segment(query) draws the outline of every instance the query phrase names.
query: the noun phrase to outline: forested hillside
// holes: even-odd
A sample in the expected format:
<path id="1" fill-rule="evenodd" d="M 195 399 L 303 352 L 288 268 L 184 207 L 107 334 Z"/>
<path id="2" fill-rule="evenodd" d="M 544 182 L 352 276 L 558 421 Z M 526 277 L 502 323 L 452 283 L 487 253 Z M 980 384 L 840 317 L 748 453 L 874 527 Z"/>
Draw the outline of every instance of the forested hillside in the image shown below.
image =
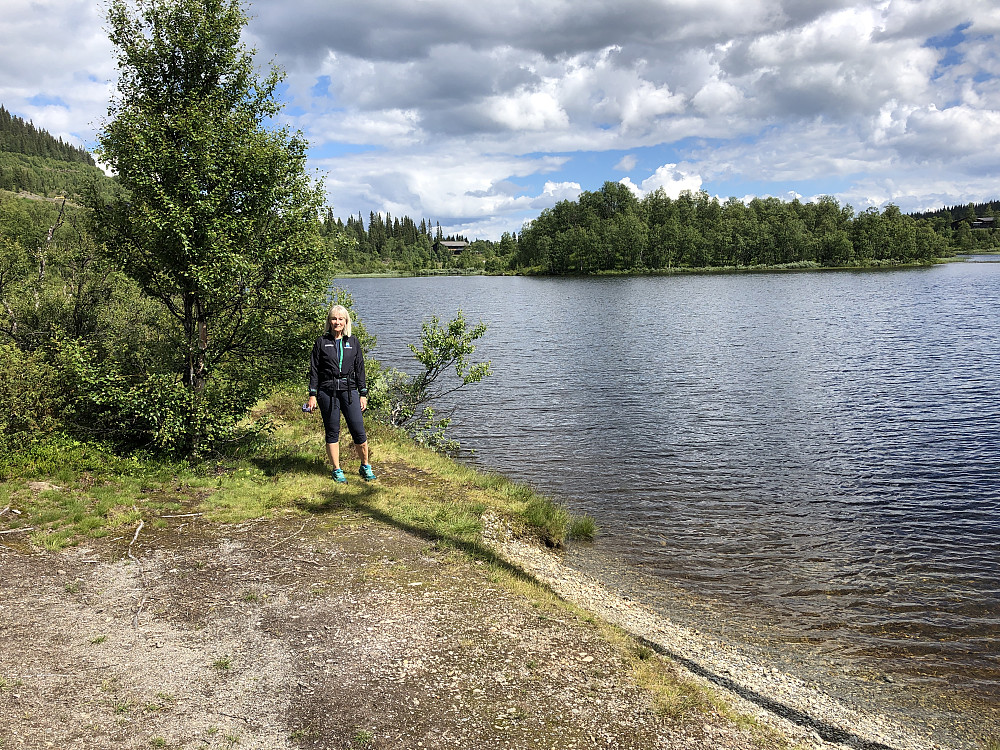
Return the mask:
<path id="1" fill-rule="evenodd" d="M 11 153 L 50 158 L 68 162 L 77 162 L 96 167 L 94 159 L 86 150 L 63 142 L 61 138 L 56 139 L 47 132 L 36 128 L 32 123 L 12 114 L 0 104 L 0 151 Z"/>
<path id="2" fill-rule="evenodd" d="M 97 166 L 92 156 L 85 150 L 68 144 L 15 115 L 0 106 L 0 189 L 17 193 L 26 193 L 46 197 L 63 196 L 78 201 L 87 187 L 96 181 L 107 189 L 110 181 Z"/>

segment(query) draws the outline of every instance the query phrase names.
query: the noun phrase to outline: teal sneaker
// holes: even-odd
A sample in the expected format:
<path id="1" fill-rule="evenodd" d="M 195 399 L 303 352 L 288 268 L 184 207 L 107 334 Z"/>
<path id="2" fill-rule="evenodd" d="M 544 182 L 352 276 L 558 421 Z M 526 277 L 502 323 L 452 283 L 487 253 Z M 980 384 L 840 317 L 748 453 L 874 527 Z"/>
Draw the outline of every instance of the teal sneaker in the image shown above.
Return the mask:
<path id="1" fill-rule="evenodd" d="M 342 469 L 336 468 L 338 469 L 333 469 L 331 475 L 333 480 L 338 483 L 346 483 L 347 481 L 346 477 Z"/>
<path id="2" fill-rule="evenodd" d="M 369 464 L 362 464 L 359 469 L 359 473 L 362 478 L 367 482 L 375 481 L 377 478 Z"/>

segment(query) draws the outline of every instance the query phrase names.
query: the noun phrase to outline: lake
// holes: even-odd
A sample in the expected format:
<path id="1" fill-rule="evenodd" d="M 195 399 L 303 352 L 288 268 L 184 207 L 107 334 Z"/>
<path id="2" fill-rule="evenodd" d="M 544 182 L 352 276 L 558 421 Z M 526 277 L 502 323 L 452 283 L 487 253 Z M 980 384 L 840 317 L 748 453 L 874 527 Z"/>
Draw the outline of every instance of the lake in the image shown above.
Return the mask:
<path id="1" fill-rule="evenodd" d="M 416 366 L 405 344 L 418 341 L 421 322 L 435 314 L 447 321 L 461 308 L 469 321 L 489 324 L 476 356 L 492 360 L 493 377 L 460 392 L 451 429 L 473 463 L 528 483 L 598 521 L 602 532 L 595 544 L 571 544 L 565 559 L 681 623 L 747 644 L 769 660 L 848 700 L 862 700 L 911 721 L 935 725 L 938 738 L 957 743 L 1000 734 L 1000 320 L 1000 263 L 967 261 L 924 269 L 585 279 L 470 277 L 341 280 L 364 324 L 379 339 L 373 357 L 412 373 Z"/>

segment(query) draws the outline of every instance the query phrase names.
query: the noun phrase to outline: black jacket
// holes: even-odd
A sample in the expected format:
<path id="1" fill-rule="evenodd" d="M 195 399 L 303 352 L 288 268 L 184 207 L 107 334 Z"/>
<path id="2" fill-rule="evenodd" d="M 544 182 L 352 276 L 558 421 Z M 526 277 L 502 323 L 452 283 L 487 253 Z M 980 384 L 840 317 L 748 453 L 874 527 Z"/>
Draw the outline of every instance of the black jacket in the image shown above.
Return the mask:
<path id="1" fill-rule="evenodd" d="M 355 335 L 337 340 L 330 334 L 325 334 L 316 340 L 311 356 L 310 364 L 309 395 L 316 395 L 320 389 L 330 392 L 340 390 L 356 389 L 361 396 L 368 396 L 363 352 Z"/>

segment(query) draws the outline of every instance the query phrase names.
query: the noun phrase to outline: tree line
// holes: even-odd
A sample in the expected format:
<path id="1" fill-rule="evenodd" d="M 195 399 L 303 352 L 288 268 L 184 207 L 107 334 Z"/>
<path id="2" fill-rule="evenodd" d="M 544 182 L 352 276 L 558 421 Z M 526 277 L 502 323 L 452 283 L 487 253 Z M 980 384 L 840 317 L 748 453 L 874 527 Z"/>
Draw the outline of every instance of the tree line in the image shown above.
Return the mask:
<path id="1" fill-rule="evenodd" d="M 349 216 L 346 221 L 335 217 L 332 209 L 327 208 L 321 231 L 323 238 L 330 237 L 340 244 L 336 259 L 338 271 L 342 273 L 429 273 L 437 271 L 461 271 L 498 272 L 506 270 L 509 253 L 501 264 L 497 259 L 498 251 L 497 243 L 480 240 L 469 242 L 468 237 L 460 234 L 444 234 L 439 222 L 433 224 L 429 219 L 422 219 L 418 222 L 408 216 L 396 217 L 370 211 L 367 226 L 361 214 Z M 469 246 L 457 254 L 442 243 L 450 241 L 464 241 Z"/>
<path id="2" fill-rule="evenodd" d="M 984 203 L 971 203 L 940 208 L 932 211 L 920 212 L 915 212 L 908 214 L 915 219 L 940 219 L 950 223 L 961 220 L 970 222 L 978 218 L 987 217 L 996 218 L 1000 217 L 1000 201 L 991 201 Z"/>
<path id="3" fill-rule="evenodd" d="M 11 153 L 49 158 L 67 162 L 78 162 L 94 167 L 96 163 L 90 153 L 85 149 L 65 143 L 61 138 L 56 138 L 44 130 L 36 128 L 33 123 L 10 113 L 4 106 L 0 105 L 0 151 Z"/>
<path id="4" fill-rule="evenodd" d="M 555 274 L 618 272 L 653 272 L 682 268 L 822 267 L 867 267 L 924 263 L 962 251 L 996 248 L 998 237 L 995 230 L 972 230 L 969 221 L 952 228 L 951 212 L 922 217 L 906 216 L 894 204 L 857 213 L 828 196 L 804 203 L 797 199 L 788 202 L 775 198 L 755 198 L 748 203 L 734 198 L 722 202 L 704 192 L 683 192 L 675 199 L 658 190 L 640 199 L 627 186 L 607 181 L 599 191 L 584 191 L 577 200 L 558 203 L 522 228 L 510 266 L 513 271 Z"/>
<path id="5" fill-rule="evenodd" d="M 575 200 L 563 200 L 522 227 L 520 234 L 505 232 L 499 241 L 474 240 L 458 257 L 434 239 L 467 239 L 442 235 L 439 224 L 434 231 L 428 221 L 371 213 L 367 230 L 360 214 L 343 222 L 328 209 L 324 230 L 350 241 L 342 247 L 337 266 L 344 272 L 426 272 L 436 269 L 471 270 L 487 273 L 583 274 L 604 273 L 647 273 L 686 269 L 870 267 L 925 263 L 964 252 L 984 252 L 1000 249 L 1000 231 L 973 228 L 976 219 L 1000 216 L 1000 201 L 951 207 L 925 213 L 905 214 L 891 204 L 882 209 L 869 208 L 859 213 L 828 196 L 807 202 L 770 197 L 753 199 L 747 203 L 733 198 L 723 202 L 703 192 L 683 192 L 675 199 L 658 190 L 640 199 L 625 185 L 607 181 L 599 191 L 585 191 Z"/>

